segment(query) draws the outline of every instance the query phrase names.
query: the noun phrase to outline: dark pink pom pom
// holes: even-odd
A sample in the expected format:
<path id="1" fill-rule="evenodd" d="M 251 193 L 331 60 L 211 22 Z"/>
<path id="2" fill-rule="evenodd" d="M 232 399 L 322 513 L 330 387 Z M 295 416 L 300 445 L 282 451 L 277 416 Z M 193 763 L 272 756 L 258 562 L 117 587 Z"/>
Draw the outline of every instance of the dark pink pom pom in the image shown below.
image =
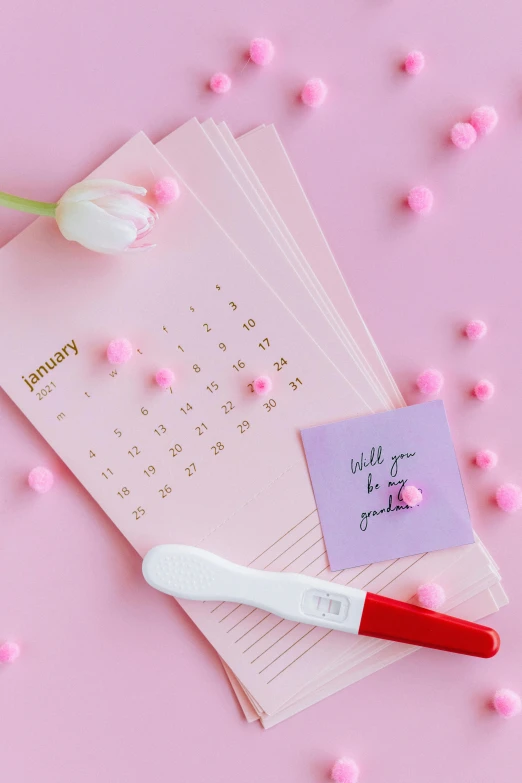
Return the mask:
<path id="1" fill-rule="evenodd" d="M 418 376 L 416 383 L 420 392 L 427 395 L 431 395 L 439 393 L 442 388 L 444 381 L 442 373 L 435 369 L 427 369 Z"/>
<path id="2" fill-rule="evenodd" d="M 476 398 L 481 401 L 486 401 L 492 398 L 494 394 L 495 390 L 493 383 L 485 379 L 478 382 L 474 387 L 473 392 Z"/>
<path id="3" fill-rule="evenodd" d="M 322 79 L 318 78 L 312 78 L 306 82 L 301 92 L 301 99 L 304 104 L 310 107 L 314 108 L 318 107 L 324 103 L 328 92 L 328 88 Z"/>
<path id="4" fill-rule="evenodd" d="M 504 688 L 496 691 L 492 700 L 492 706 L 498 714 L 505 718 L 511 718 L 521 713 L 522 709 L 522 701 L 520 695 L 509 689 Z"/>
<path id="5" fill-rule="evenodd" d="M 133 354 L 133 347 L 129 340 L 122 338 L 111 340 L 107 348 L 107 359 L 112 364 L 123 364 L 130 360 Z"/>
<path id="6" fill-rule="evenodd" d="M 180 189 L 178 183 L 174 178 L 165 177 L 155 181 L 152 191 L 156 202 L 161 205 L 167 205 L 177 200 L 180 194 Z"/>
<path id="7" fill-rule="evenodd" d="M 263 66 L 268 64 L 272 61 L 275 52 L 273 44 L 269 39 L 263 38 L 255 38 L 250 42 L 249 54 L 251 61 L 258 65 Z"/>
<path id="8" fill-rule="evenodd" d="M 433 204 L 433 192 L 428 188 L 423 186 L 419 186 L 411 189 L 408 194 L 407 201 L 408 205 L 412 211 L 418 214 L 427 214 L 431 211 Z"/>
<path id="9" fill-rule="evenodd" d="M 422 607 L 432 610 L 438 610 L 444 603 L 446 599 L 445 591 L 441 585 L 434 583 L 425 583 L 427 584 L 420 585 L 417 590 L 417 599 Z"/>
<path id="10" fill-rule="evenodd" d="M 495 497 L 497 504 L 502 511 L 509 513 L 514 513 L 518 511 L 522 508 L 522 489 L 516 485 L 507 483 L 502 485 L 497 489 Z"/>
<path id="11" fill-rule="evenodd" d="M 330 777 L 334 783 L 358 783 L 359 777 L 359 767 L 353 759 L 347 758 L 341 758 L 335 762 L 331 770 Z"/>
<path id="12" fill-rule="evenodd" d="M 475 458 L 475 462 L 478 467 L 484 470 L 488 470 L 493 468 L 497 465 L 498 461 L 498 455 L 494 452 L 490 450 L 485 449 L 477 452 Z"/>
<path id="13" fill-rule="evenodd" d="M 32 469 L 28 475 L 28 483 L 31 488 L 34 491 L 41 494 L 48 492 L 52 487 L 54 483 L 54 477 L 52 472 L 44 466 L 39 466 Z"/>
<path id="14" fill-rule="evenodd" d="M 272 386 L 272 380 L 267 376 L 260 376 L 253 381 L 253 388 L 255 393 L 261 396 L 270 393 Z"/>
<path id="15" fill-rule="evenodd" d="M 477 133 L 474 127 L 469 123 L 459 122 L 454 125 L 450 133 L 451 140 L 456 147 L 462 150 L 467 150 L 474 144 L 477 138 Z"/>
<path id="16" fill-rule="evenodd" d="M 211 78 L 209 84 L 212 91 L 218 94 L 223 94 L 229 91 L 232 83 L 230 78 L 226 73 L 216 72 Z"/>
<path id="17" fill-rule="evenodd" d="M 410 52 L 406 57 L 404 63 L 404 70 L 410 75 L 418 75 L 423 69 L 425 65 L 425 59 L 424 55 L 421 51 L 415 50 Z"/>
<path id="18" fill-rule="evenodd" d="M 486 335 L 487 331 L 487 326 L 485 322 L 481 320 L 473 320 L 468 322 L 465 328 L 465 333 L 468 338 L 473 341 L 481 339 Z"/>
<path id="19" fill-rule="evenodd" d="M 5 642 L 0 645 L 0 663 L 11 663 L 19 657 L 20 653 L 20 648 L 18 644 L 14 642 Z"/>
<path id="20" fill-rule="evenodd" d="M 489 134 L 495 128 L 498 123 L 498 115 L 494 107 L 488 106 L 483 106 L 473 110 L 470 121 L 479 136 L 483 136 Z"/>
<path id="21" fill-rule="evenodd" d="M 412 485 L 407 485 L 402 489 L 401 496 L 402 500 L 410 507 L 416 507 L 422 502 L 423 498 L 422 492 L 416 487 Z"/>
<path id="22" fill-rule="evenodd" d="M 167 389 L 174 383 L 175 377 L 174 373 L 171 369 L 167 368 L 163 368 L 158 371 L 155 376 L 156 383 L 163 389 Z"/>

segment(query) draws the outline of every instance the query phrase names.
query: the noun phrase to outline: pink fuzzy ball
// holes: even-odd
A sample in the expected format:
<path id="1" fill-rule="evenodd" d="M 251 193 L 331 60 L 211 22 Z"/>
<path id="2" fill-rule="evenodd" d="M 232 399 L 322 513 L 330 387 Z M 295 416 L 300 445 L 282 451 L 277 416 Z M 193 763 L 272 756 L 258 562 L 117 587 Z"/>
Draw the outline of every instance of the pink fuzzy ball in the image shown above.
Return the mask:
<path id="1" fill-rule="evenodd" d="M 275 52 L 273 44 L 269 39 L 263 38 L 255 38 L 250 42 L 249 53 L 250 58 L 256 65 L 264 66 L 268 64 L 272 61 Z"/>
<path id="2" fill-rule="evenodd" d="M 425 59 L 424 54 L 420 51 L 416 50 L 409 52 L 405 59 L 404 64 L 404 70 L 410 75 L 418 75 L 423 69 L 425 65 Z"/>
<path id="3" fill-rule="evenodd" d="M 423 499 L 422 492 L 416 487 L 412 485 L 407 485 L 402 489 L 401 496 L 402 500 L 410 507 L 414 507 L 419 505 Z"/>
<path id="4" fill-rule="evenodd" d="M 178 183 L 174 178 L 165 177 L 156 181 L 153 186 L 152 191 L 154 197 L 157 203 L 161 205 L 167 205 L 177 200 L 180 194 L 180 189 Z"/>
<path id="5" fill-rule="evenodd" d="M 468 338 L 473 341 L 481 339 L 486 335 L 487 331 L 487 326 L 485 322 L 481 320 L 472 320 L 466 325 L 465 329 L 465 333 Z"/>
<path id="6" fill-rule="evenodd" d="M 505 718 L 510 718 L 519 714 L 522 710 L 522 704 L 521 697 L 515 692 L 509 689 L 504 688 L 496 691 L 492 700 L 492 706 L 498 714 Z"/>
<path id="7" fill-rule="evenodd" d="M 215 93 L 219 94 L 223 94 L 229 91 L 232 83 L 230 78 L 226 73 L 216 72 L 211 78 L 209 84 L 211 90 Z"/>
<path id="8" fill-rule="evenodd" d="M 335 762 L 331 770 L 330 777 L 334 783 L 356 783 L 359 779 L 359 768 L 354 760 L 347 758 L 341 758 Z"/>
<path id="9" fill-rule="evenodd" d="M 32 469 L 28 475 L 28 485 L 36 492 L 42 494 L 46 493 L 52 488 L 54 481 L 53 473 L 48 468 L 41 466 L 39 466 Z"/>
<path id="10" fill-rule="evenodd" d="M 427 369 L 419 375 L 416 381 L 416 385 L 421 393 L 428 395 L 438 394 L 442 388 L 444 381 L 442 373 L 435 369 Z"/>
<path id="11" fill-rule="evenodd" d="M 474 144 L 477 138 L 477 133 L 474 127 L 469 123 L 459 122 L 454 125 L 450 134 L 451 140 L 456 147 L 462 150 L 467 150 Z"/>
<path id="12" fill-rule="evenodd" d="M 107 359 L 112 364 L 123 364 L 130 360 L 133 354 L 133 347 L 129 340 L 122 338 L 115 339 L 110 342 L 107 348 Z"/>
<path id="13" fill-rule="evenodd" d="M 476 465 L 482 469 L 487 470 L 494 468 L 498 462 L 498 456 L 495 452 L 486 449 L 478 451 L 475 457 L 475 461 Z"/>
<path id="14" fill-rule="evenodd" d="M 517 485 L 506 483 L 499 487 L 496 492 L 495 497 L 498 506 L 503 512 L 512 513 L 519 511 L 522 507 L 522 489 Z"/>
<path id="15" fill-rule="evenodd" d="M 328 92 L 328 88 L 321 78 L 312 78 L 306 82 L 301 92 L 301 99 L 304 104 L 310 107 L 315 108 L 323 104 Z"/>
<path id="16" fill-rule="evenodd" d="M 169 388 L 173 383 L 175 379 L 174 373 L 171 369 L 167 368 L 162 368 L 156 373 L 155 378 L 157 385 L 164 389 Z"/>
<path id="17" fill-rule="evenodd" d="M 444 603 L 446 599 L 445 591 L 441 585 L 434 583 L 425 583 L 427 584 L 420 585 L 417 590 L 417 600 L 422 607 L 432 610 L 438 610 Z"/>
<path id="18" fill-rule="evenodd" d="M 5 642 L 0 645 L 0 663 L 11 663 L 19 657 L 20 653 L 20 649 L 18 644 L 13 642 Z"/>
<path id="19" fill-rule="evenodd" d="M 483 106 L 474 110 L 471 115 L 470 122 L 479 136 L 483 136 L 489 134 L 496 126 L 498 122 L 498 115 L 494 107 L 488 106 Z"/>
<path id="20" fill-rule="evenodd" d="M 272 386 L 272 380 L 267 376 L 260 376 L 254 380 L 253 384 L 254 392 L 259 395 L 265 395 L 271 392 Z"/>
<path id="21" fill-rule="evenodd" d="M 433 204 L 433 193 L 429 188 L 422 186 L 418 186 L 411 189 L 408 194 L 407 201 L 408 205 L 412 211 L 418 214 L 427 214 L 431 211 Z"/>
<path id="22" fill-rule="evenodd" d="M 486 401 L 492 398 L 494 394 L 495 390 L 493 383 L 488 380 L 481 380 L 474 386 L 473 393 L 478 400 L 482 401 Z"/>

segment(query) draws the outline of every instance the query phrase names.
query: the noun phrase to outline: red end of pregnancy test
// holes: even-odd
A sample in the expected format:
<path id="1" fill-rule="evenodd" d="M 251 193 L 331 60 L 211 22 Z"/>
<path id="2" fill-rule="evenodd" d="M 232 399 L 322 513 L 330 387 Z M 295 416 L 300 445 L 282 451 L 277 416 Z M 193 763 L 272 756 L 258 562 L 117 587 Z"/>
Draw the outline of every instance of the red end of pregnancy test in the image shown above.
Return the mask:
<path id="1" fill-rule="evenodd" d="M 208 551 L 184 545 L 161 545 L 149 551 L 143 560 L 143 574 L 148 584 L 179 599 L 231 602 L 249 605 L 293 621 L 361 635 L 480 657 L 489 658 L 497 653 L 500 645 L 499 636 L 493 629 L 385 597 L 302 574 L 271 572 L 239 566 Z"/>
<path id="2" fill-rule="evenodd" d="M 378 595 L 367 592 L 358 633 L 362 635 L 485 658 L 490 658 L 498 652 L 500 645 L 500 638 L 496 631 L 491 628 Z"/>

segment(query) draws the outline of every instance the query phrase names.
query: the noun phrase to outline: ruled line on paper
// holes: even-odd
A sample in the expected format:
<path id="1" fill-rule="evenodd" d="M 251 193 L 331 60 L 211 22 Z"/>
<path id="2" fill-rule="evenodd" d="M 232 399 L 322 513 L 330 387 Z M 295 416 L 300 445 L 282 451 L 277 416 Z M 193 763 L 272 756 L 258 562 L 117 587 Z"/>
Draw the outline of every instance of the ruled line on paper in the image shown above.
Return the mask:
<path id="1" fill-rule="evenodd" d="M 304 550 L 296 557 L 285 566 L 282 570 L 284 572 L 294 563 L 307 552 L 319 543 L 323 542 L 322 535 L 321 538 L 320 538 L 315 541 L 308 547 Z"/>
<path id="2" fill-rule="evenodd" d="M 275 658 L 260 671 L 259 674 L 263 673 L 267 669 L 272 665 L 297 644 L 304 638 L 314 631 L 317 628 L 314 626 L 309 629 L 306 633 L 293 643 L 290 647 Z"/>
<path id="3" fill-rule="evenodd" d="M 229 633 L 235 629 L 242 621 L 248 617 L 255 611 L 255 606 L 245 617 L 240 619 L 237 623 L 228 630 L 227 633 Z"/>
<path id="4" fill-rule="evenodd" d="M 234 643 L 237 643 L 249 633 L 255 629 L 259 624 L 270 617 L 270 613 L 267 613 L 264 618 L 261 618 L 258 622 L 239 637 Z M 318 555 L 302 569 L 297 573 L 302 573 L 321 557 L 326 556 L 326 551 L 323 549 L 319 555 Z M 254 609 L 238 621 L 232 628 L 227 631 L 227 634 L 238 626 L 252 614 L 256 611 L 264 611 L 260 609 Z M 238 604 L 226 615 L 218 622 L 221 622 L 231 616 L 236 611 L 244 606 L 243 604 Z M 306 551 L 321 542 L 322 542 L 322 538 L 321 538 L 301 553 L 299 557 L 306 553 Z M 345 571 L 341 571 L 336 573 L 332 579 L 341 575 Z M 285 571 L 285 569 L 299 558 L 294 558 L 296 559 L 286 566 L 281 573 Z"/>
<path id="5" fill-rule="evenodd" d="M 243 651 L 243 653 L 245 653 L 258 643 L 262 639 L 272 631 L 272 630 L 283 622 L 284 622 L 284 619 L 281 619 L 270 629 L 264 634 Z M 267 618 L 271 615 L 266 615 L 268 616 L 262 619 L 269 619 Z"/>
<path id="6" fill-rule="evenodd" d="M 324 635 L 314 642 L 312 646 L 298 656 L 295 660 L 290 663 L 279 672 L 271 679 L 267 683 L 267 685 L 271 683 L 278 677 L 282 674 L 294 663 L 309 652 L 310 650 L 318 644 L 332 632 L 332 629 L 329 629 Z"/>
<path id="7" fill-rule="evenodd" d="M 268 613 L 267 615 L 259 620 L 256 624 L 246 631 L 237 639 L 236 639 L 234 643 L 236 644 L 238 643 L 256 628 L 270 616 Z"/>
<path id="8" fill-rule="evenodd" d="M 247 565 L 250 567 L 265 554 L 268 552 L 304 522 L 312 516 L 317 510 L 315 507 L 313 510 L 287 531 L 255 558 Z M 211 615 L 227 602 L 220 602 L 210 611 Z M 265 570 L 271 563 L 262 570 Z M 278 559 L 275 558 L 273 562 Z M 307 535 L 309 531 L 304 535 Z"/>
<path id="9" fill-rule="evenodd" d="M 263 570 L 266 570 L 285 554 L 288 552 L 295 546 L 304 538 L 316 529 L 320 527 L 319 523 L 317 523 L 298 539 L 293 543 L 285 550 L 279 554 L 269 563 L 263 567 Z M 322 539 L 322 535 L 321 537 L 320 541 Z"/>
<path id="10" fill-rule="evenodd" d="M 280 637 L 271 645 L 263 651 L 251 661 L 251 665 L 256 661 L 272 648 L 296 628 L 301 623 L 296 623 Z"/>
<path id="11" fill-rule="evenodd" d="M 281 674 L 289 668 L 306 654 L 329 634 L 334 629 L 331 629 L 319 639 L 315 641 L 312 645 L 291 661 L 277 674 L 266 684 L 268 684 L 277 678 Z M 380 593 L 408 570 L 425 557 L 427 553 L 424 553 L 406 567 L 384 586 L 378 591 Z M 284 650 L 273 662 L 280 658 L 308 635 L 309 631 L 307 631 L 289 647 Z M 399 561 L 399 559 L 397 559 L 384 568 L 363 587 L 365 587 L 377 578 L 383 573 Z"/>
<path id="12" fill-rule="evenodd" d="M 227 630 L 228 634 L 240 633 L 234 644 L 249 640 L 242 654 L 246 654 L 257 647 L 258 652 L 250 663 L 254 665 L 265 657 L 265 664 L 258 674 L 265 672 L 296 647 L 315 630 L 317 626 L 304 626 L 303 631 L 294 641 L 288 640 L 284 650 L 275 649 L 303 623 L 295 623 L 288 629 L 284 619 L 280 619 L 268 628 L 262 627 L 273 615 L 255 607 L 242 616 Z M 322 536 L 307 545 L 308 536 L 321 527 L 319 523 L 315 523 L 290 544 L 264 565 L 263 570 L 268 569 L 289 553 L 294 556 L 279 570 L 283 574 L 308 553 L 310 557 L 298 573 L 305 572 L 327 555 Z M 333 573 L 327 564 L 314 575 L 326 582 L 348 585 L 376 566 L 374 563 L 357 569 L 346 569 Z M 272 551 L 287 537 L 298 530 L 300 526 L 316 513 L 315 508 L 254 559 L 252 563 L 258 562 L 261 558 Z M 289 661 L 267 683 L 271 683 L 314 648 L 332 632 L 329 630 Z M 380 569 L 364 583 L 361 589 L 365 589 L 398 563 L 397 559 Z M 425 555 L 421 555 L 387 582 L 378 592 L 384 590 Z M 253 616 L 256 611 L 264 613 L 250 628 L 242 628 L 243 623 Z M 245 606 L 241 604 L 237 604 L 220 619 L 220 623 L 225 621 Z M 269 640 L 271 635 L 277 635 L 263 650 L 259 650 L 259 645 Z M 350 578 L 346 581 L 337 581 L 346 578 L 346 571 Z M 320 547 L 321 551 L 314 553 L 314 547 Z M 211 611 L 213 612 L 220 608 L 221 604 Z M 269 657 L 272 650 L 275 657 Z"/>
<path id="13" fill-rule="evenodd" d="M 253 560 L 249 563 L 249 567 L 275 546 L 294 530 L 316 512 L 317 510 L 315 507 L 313 510 L 285 533 L 278 539 L 274 542 L 266 549 L 261 553 Z"/>
<path id="14" fill-rule="evenodd" d="M 313 543 L 312 545 L 305 550 L 293 561 L 284 568 L 280 573 L 284 573 L 289 566 L 298 559 L 310 549 L 314 546 L 315 546 L 320 542 L 322 542 L 322 538 Z M 219 619 L 219 623 L 228 618 L 232 614 L 239 609 L 245 605 L 241 604 L 238 604 L 226 615 L 220 620 Z M 246 614 L 234 627 L 234 628 L 238 626 L 242 621 L 246 619 L 252 614 L 253 614 L 253 611 L 265 611 L 260 609 L 256 609 Z M 313 563 L 314 562 L 325 554 L 325 553 L 324 549 L 312 562 Z M 302 573 L 312 564 L 308 564 L 302 569 L 297 573 Z M 250 631 L 248 631 L 240 637 L 240 639 L 248 633 Z M 343 572 L 339 572 L 340 575 Z M 270 614 L 266 615 L 270 617 Z M 237 643 L 238 640 L 237 639 L 235 643 Z M 265 619 L 267 618 L 262 618 Z M 256 625 L 258 624 L 257 622 Z M 229 632 L 228 630 L 227 633 Z"/>
<path id="15" fill-rule="evenodd" d="M 267 648 L 254 659 L 251 663 L 253 663 L 260 657 L 277 644 L 289 633 L 297 627 L 303 623 L 295 623 L 294 626 L 277 639 Z M 256 645 L 260 640 L 266 636 L 278 625 L 285 620 L 282 620 L 274 626 L 261 637 L 253 642 L 247 649 L 250 649 Z M 330 582 L 333 580 L 324 580 Z M 243 653 L 247 652 L 245 650 Z M 270 615 L 266 615 L 269 617 Z"/>

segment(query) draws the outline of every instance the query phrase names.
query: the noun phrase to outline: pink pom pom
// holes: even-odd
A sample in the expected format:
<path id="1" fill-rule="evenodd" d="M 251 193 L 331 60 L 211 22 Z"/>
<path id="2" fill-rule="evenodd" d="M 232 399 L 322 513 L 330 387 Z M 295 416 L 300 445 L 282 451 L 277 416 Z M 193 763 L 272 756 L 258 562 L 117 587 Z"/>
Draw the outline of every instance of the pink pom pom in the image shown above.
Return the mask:
<path id="1" fill-rule="evenodd" d="M 107 348 L 107 359 L 112 364 L 123 364 L 130 360 L 133 354 L 132 344 L 126 338 L 121 338 L 119 339 L 115 339 L 110 342 Z"/>
<path id="2" fill-rule="evenodd" d="M 481 320 L 472 320 L 466 325 L 465 329 L 465 333 L 468 338 L 473 341 L 481 339 L 486 335 L 487 331 L 487 326 L 485 322 Z"/>
<path id="3" fill-rule="evenodd" d="M 495 390 L 493 383 L 488 380 L 482 380 L 476 384 L 473 390 L 473 393 L 478 400 L 482 401 L 486 401 L 492 398 L 494 394 Z"/>
<path id="4" fill-rule="evenodd" d="M 255 393 L 262 396 L 267 394 L 271 392 L 272 386 L 272 380 L 267 376 L 260 376 L 254 380 L 253 384 L 253 388 Z"/>
<path id="5" fill-rule="evenodd" d="M 263 66 L 268 64 L 272 61 L 275 52 L 273 44 L 269 39 L 263 38 L 255 38 L 250 42 L 249 54 L 251 61 L 258 65 Z"/>
<path id="6" fill-rule="evenodd" d="M 421 393 L 428 395 L 438 394 L 442 388 L 444 381 L 442 373 L 435 369 L 427 369 L 418 376 L 416 383 L 418 388 Z"/>
<path id="7" fill-rule="evenodd" d="M 420 585 L 417 590 L 417 599 L 420 605 L 427 609 L 436 610 L 440 608 L 444 603 L 446 599 L 445 591 L 441 585 L 434 583 L 425 583 L 427 584 Z"/>
<path id="8" fill-rule="evenodd" d="M 519 714 L 522 710 L 522 704 L 521 697 L 515 692 L 509 689 L 500 689 L 495 692 L 492 701 L 492 706 L 498 714 L 505 718 L 510 718 Z"/>
<path id="9" fill-rule="evenodd" d="M 494 468 L 498 462 L 498 455 L 494 452 L 490 450 L 481 450 L 476 453 L 475 460 L 476 465 L 482 469 L 487 470 Z"/>
<path id="10" fill-rule="evenodd" d="M 413 75 L 418 75 L 423 69 L 425 65 L 425 59 L 424 54 L 420 51 L 414 50 L 409 53 L 406 57 L 404 63 L 404 69 L 408 74 Z"/>
<path id="11" fill-rule="evenodd" d="M 42 494 L 46 493 L 52 488 L 54 481 L 53 473 L 45 467 L 39 466 L 32 469 L 28 475 L 28 485 L 36 492 Z"/>
<path id="12" fill-rule="evenodd" d="M 224 73 L 219 72 L 214 74 L 211 78 L 209 83 L 210 89 L 214 92 L 218 94 L 223 94 L 229 91 L 232 83 L 230 77 Z"/>
<path id="13" fill-rule="evenodd" d="M 488 134 L 495 128 L 498 123 L 498 115 L 494 107 L 488 106 L 483 106 L 474 110 L 471 115 L 470 122 L 479 136 L 483 136 Z"/>
<path id="14" fill-rule="evenodd" d="M 180 194 L 180 189 L 178 183 L 174 178 L 165 177 L 156 181 L 153 186 L 152 191 L 154 197 L 157 203 L 161 205 L 167 205 L 177 200 Z"/>
<path id="15" fill-rule="evenodd" d="M 155 376 L 156 383 L 163 389 L 169 388 L 173 383 L 175 379 L 174 373 L 171 369 L 167 368 L 163 368 L 158 371 Z"/>
<path id="16" fill-rule="evenodd" d="M 507 483 L 502 485 L 497 489 L 495 497 L 498 506 L 503 512 L 512 513 L 519 511 L 522 507 L 522 489 L 516 485 Z"/>
<path id="17" fill-rule="evenodd" d="M 462 150 L 467 150 L 474 144 L 477 138 L 477 133 L 474 127 L 469 123 L 459 122 L 454 125 L 450 133 L 451 140 L 456 147 Z"/>
<path id="18" fill-rule="evenodd" d="M 401 498 L 409 507 L 413 507 L 418 506 L 422 502 L 423 498 L 422 493 L 419 489 L 412 485 L 406 485 L 401 492 Z"/>
<path id="19" fill-rule="evenodd" d="M 304 104 L 310 107 L 315 108 L 323 104 L 328 92 L 328 88 L 321 78 L 312 78 L 306 82 L 301 92 L 301 99 Z"/>
<path id="20" fill-rule="evenodd" d="M 20 649 L 18 644 L 13 642 L 5 642 L 0 645 L 0 663 L 11 663 L 19 657 L 20 653 Z"/>
<path id="21" fill-rule="evenodd" d="M 408 205 L 412 211 L 418 214 L 427 214 L 431 211 L 433 204 L 433 193 L 428 187 L 419 186 L 411 189 L 408 194 L 407 201 Z"/>
<path id="22" fill-rule="evenodd" d="M 354 760 L 347 758 L 343 758 L 336 761 L 333 766 L 330 775 L 331 780 L 335 783 L 356 783 L 359 779 L 359 768 Z"/>

